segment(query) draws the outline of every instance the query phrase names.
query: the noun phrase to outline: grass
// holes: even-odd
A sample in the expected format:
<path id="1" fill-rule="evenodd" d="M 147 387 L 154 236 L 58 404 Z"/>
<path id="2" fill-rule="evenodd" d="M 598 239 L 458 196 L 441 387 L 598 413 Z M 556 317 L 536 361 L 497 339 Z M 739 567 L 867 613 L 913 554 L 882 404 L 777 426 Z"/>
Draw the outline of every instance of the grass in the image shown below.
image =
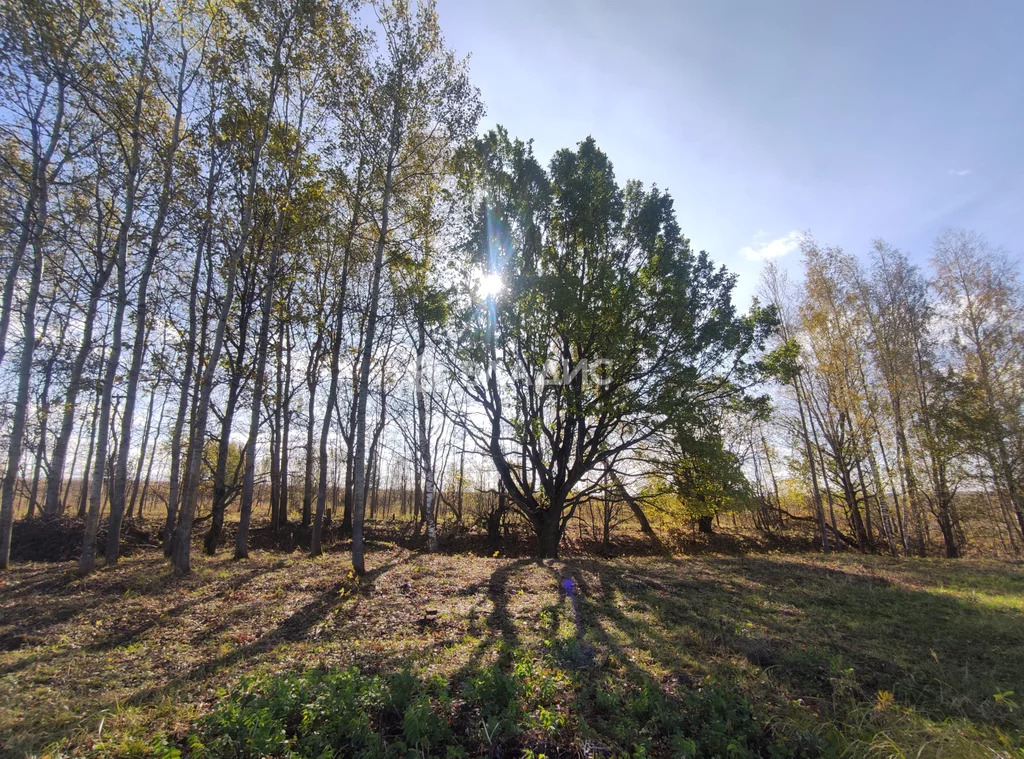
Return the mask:
<path id="1" fill-rule="evenodd" d="M 317 559 L 258 551 L 246 562 L 196 556 L 193 576 L 176 579 L 157 552 L 144 552 L 83 580 L 73 574 L 73 564 L 20 564 L 0 579 L 0 752 L 5 756 L 187 756 L 330 755 L 417 756 L 773 756 L 1024 757 L 1024 570 L 1008 563 L 785 554 L 738 557 L 581 559 L 548 563 L 471 555 L 427 555 L 379 544 L 369 556 L 370 574 L 358 581 L 348 573 L 348 553 L 332 553 Z M 574 601 L 560 586 L 570 576 L 579 588 Z"/>

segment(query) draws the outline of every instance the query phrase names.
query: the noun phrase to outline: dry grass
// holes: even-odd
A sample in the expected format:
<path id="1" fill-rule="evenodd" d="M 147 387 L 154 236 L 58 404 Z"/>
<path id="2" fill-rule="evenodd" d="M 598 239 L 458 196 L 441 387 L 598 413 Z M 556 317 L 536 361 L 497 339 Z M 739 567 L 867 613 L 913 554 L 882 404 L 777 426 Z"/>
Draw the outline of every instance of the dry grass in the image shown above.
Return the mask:
<path id="1" fill-rule="evenodd" d="M 553 690 L 547 723 L 528 714 L 506 756 L 541 746 L 551 755 L 586 755 L 585 745 L 611 752 L 673 755 L 667 739 L 651 727 L 659 718 L 635 704 L 656 692 L 669 710 L 713 690 L 750 707 L 749 722 L 773 752 L 897 756 L 1023 755 L 1024 723 L 1018 704 L 1024 682 L 1024 571 L 1007 563 L 788 555 L 603 560 L 581 557 L 562 564 L 464 555 L 426 555 L 378 543 L 369 556 L 370 574 L 357 582 L 348 573 L 348 553 L 334 552 L 318 559 L 258 551 L 246 562 L 196 556 L 194 574 L 176 579 L 158 551 L 143 551 L 85 580 L 74 575 L 72 563 L 18 565 L 0 580 L 0 749 L 4 755 L 159 755 L 185 742 L 197 719 L 211 710 L 247 675 L 354 666 L 369 673 L 409 670 L 424 678 L 439 673 L 455 692 L 473 672 L 527 658 Z M 563 577 L 572 575 L 580 585 L 578 630 L 570 602 L 558 587 Z M 726 715 L 722 729 L 736 729 Z"/>

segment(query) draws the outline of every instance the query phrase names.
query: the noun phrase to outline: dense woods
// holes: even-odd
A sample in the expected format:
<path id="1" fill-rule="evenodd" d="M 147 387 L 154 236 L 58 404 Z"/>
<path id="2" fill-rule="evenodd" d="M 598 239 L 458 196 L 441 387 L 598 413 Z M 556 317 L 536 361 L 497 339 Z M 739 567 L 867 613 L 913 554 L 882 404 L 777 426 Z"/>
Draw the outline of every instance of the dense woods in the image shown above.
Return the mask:
<path id="1" fill-rule="evenodd" d="M 364 6 L 333 0 L 177 3 L 48 0 L 5 5 L 3 29 L 3 303 L 0 344 L 6 458 L 0 517 L 0 564 L 8 566 L 13 521 L 76 515 L 84 524 L 79 571 L 117 562 L 126 525 L 160 511 L 163 549 L 180 573 L 189 572 L 196 529 L 208 554 L 222 548 L 227 513 L 235 520 L 233 556 L 244 559 L 254 518 L 279 530 L 298 524 L 309 552 L 318 555 L 327 529 L 351 537 L 354 570 L 362 574 L 367 520 L 399 509 L 437 550 L 439 524 L 485 526 L 495 541 L 501 523 L 517 518 L 534 533 L 538 556 L 555 556 L 568 524 L 586 513 L 609 529 L 621 510 L 648 534 L 696 522 L 707 532 L 720 511 L 735 511 L 764 533 L 808 525 L 825 552 L 840 548 L 897 554 L 1019 553 L 1024 545 L 1023 290 L 1017 265 L 974 232 L 950 231 L 938 238 L 925 269 L 882 240 L 860 256 L 804 238 L 802 278 L 768 263 L 754 305 L 732 303 L 733 276 L 690 247 L 666 191 L 616 179 L 611 161 L 590 138 L 557 153 L 548 163 L 502 128 L 476 136 L 483 107 L 463 62 L 446 46 L 432 5 L 395 2 Z"/>

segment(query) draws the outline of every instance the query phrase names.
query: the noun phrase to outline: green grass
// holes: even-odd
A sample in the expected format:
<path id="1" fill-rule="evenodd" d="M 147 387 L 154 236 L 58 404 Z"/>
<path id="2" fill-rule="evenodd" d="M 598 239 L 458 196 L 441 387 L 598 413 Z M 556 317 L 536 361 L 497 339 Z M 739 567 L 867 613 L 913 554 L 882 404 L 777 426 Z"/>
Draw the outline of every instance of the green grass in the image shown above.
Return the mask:
<path id="1" fill-rule="evenodd" d="M 348 574 L 347 553 L 313 559 L 257 553 L 247 562 L 201 558 L 192 578 L 175 579 L 158 555 L 136 556 L 83 582 L 65 565 L 21 565 L 3 577 L 0 595 L 0 752 L 5 756 L 353 756 L 771 756 L 1024 757 L 1024 571 L 1007 563 L 794 555 L 533 562 L 471 556 L 424 556 L 389 546 L 370 554 L 371 574 L 357 581 Z M 579 584 L 576 608 L 558 586 L 569 575 Z"/>

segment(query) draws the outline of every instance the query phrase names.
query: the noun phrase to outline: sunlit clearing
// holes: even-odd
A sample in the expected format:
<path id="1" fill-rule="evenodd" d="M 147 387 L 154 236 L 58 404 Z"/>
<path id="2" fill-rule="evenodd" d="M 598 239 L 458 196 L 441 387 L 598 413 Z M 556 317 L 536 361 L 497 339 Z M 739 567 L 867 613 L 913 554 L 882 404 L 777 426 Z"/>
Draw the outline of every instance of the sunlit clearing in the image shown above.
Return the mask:
<path id="1" fill-rule="evenodd" d="M 500 275 L 496 273 L 488 273 L 480 276 L 477 286 L 477 290 L 479 297 L 488 298 L 496 296 L 503 288 L 503 284 Z"/>

